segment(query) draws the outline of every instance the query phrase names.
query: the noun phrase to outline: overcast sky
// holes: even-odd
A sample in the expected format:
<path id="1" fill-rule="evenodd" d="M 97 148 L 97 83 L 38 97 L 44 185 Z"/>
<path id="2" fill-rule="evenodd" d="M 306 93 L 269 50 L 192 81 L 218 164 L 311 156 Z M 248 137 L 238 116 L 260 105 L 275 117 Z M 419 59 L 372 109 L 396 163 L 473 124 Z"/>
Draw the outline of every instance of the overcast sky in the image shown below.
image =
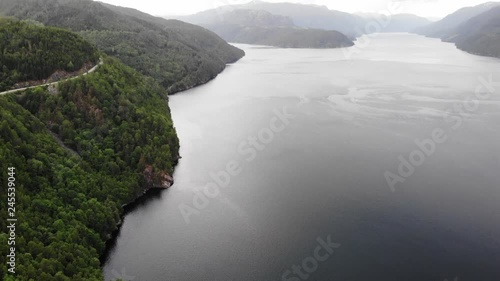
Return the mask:
<path id="1" fill-rule="evenodd" d="M 250 0 L 152 0 L 101 0 L 99 1 L 121 6 L 134 8 L 150 14 L 159 16 L 172 15 L 185 15 L 190 14 L 224 5 L 239 4 L 250 2 Z M 397 1 L 402 3 L 401 12 L 406 13 L 411 13 L 427 17 L 443 17 L 465 6 L 472 6 L 487 2 L 487 0 L 391 0 Z M 358 12 L 377 12 L 386 10 L 390 0 L 265 0 L 268 2 L 293 2 L 311 4 L 324 5 L 331 9 L 353 13 Z"/>

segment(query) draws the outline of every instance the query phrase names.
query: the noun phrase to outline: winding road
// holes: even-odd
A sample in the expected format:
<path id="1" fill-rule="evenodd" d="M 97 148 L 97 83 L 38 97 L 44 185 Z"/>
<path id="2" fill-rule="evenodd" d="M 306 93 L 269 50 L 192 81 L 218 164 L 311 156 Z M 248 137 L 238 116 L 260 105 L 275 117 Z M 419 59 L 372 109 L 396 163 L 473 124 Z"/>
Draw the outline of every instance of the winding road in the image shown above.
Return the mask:
<path id="1" fill-rule="evenodd" d="M 98 69 L 99 66 L 103 64 L 103 61 L 101 57 L 98 64 L 97 64 L 92 68 L 86 72 L 80 75 L 75 76 L 73 77 L 58 81 L 54 82 L 37 85 L 28 87 L 10 90 L 2 92 L 0 92 L 0 95 L 3 95 L 23 91 L 34 88 L 39 87 L 54 85 L 58 84 L 58 83 L 71 80 L 76 79 L 82 76 L 84 76 L 93 72 Z"/>

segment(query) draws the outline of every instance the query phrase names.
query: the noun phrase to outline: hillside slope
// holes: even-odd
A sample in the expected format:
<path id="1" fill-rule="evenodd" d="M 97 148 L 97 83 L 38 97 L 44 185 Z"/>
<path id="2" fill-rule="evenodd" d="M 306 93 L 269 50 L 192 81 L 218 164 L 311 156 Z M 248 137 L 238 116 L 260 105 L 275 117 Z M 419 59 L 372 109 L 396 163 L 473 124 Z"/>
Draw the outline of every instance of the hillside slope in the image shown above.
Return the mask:
<path id="1" fill-rule="evenodd" d="M 500 57 L 500 3 L 494 2 L 489 2 L 477 6 L 462 8 L 439 21 L 424 27 L 415 30 L 416 33 L 430 37 L 441 38 L 443 41 L 455 43 L 457 48 L 473 54 L 496 57 Z"/>
<path id="2" fill-rule="evenodd" d="M 98 56 L 96 48 L 75 34 L 56 28 L 43 28 L 32 23 L 12 21 L 10 20 L 0 20 L 0 60 L 2 69 L 0 69 L 0 92 L 6 90 L 10 89 L 17 83 L 26 81 L 46 79 L 57 71 L 61 71 L 72 72 L 80 69 L 87 63 L 93 65 L 98 61 Z"/>
<path id="3" fill-rule="evenodd" d="M 180 91 L 208 82 L 224 69 L 226 64 L 234 62 L 243 56 L 244 52 L 230 45 L 213 33 L 200 27 L 178 21 L 156 18 L 135 10 L 122 8 L 88 0 L 1 0 L 0 5 L 0 15 L 16 17 L 22 19 L 31 19 L 47 25 L 66 28 L 79 33 L 86 39 L 108 54 L 117 57 L 126 64 L 145 74 L 154 78 L 171 93 Z"/>
<path id="4" fill-rule="evenodd" d="M 455 33 L 455 29 L 467 21 L 499 5 L 500 3 L 493 2 L 489 2 L 483 4 L 471 7 L 465 7 L 447 16 L 441 20 L 422 27 L 416 29 L 415 32 L 418 34 L 424 35 L 429 37 L 445 39 L 451 36 Z"/>
<path id="5" fill-rule="evenodd" d="M 260 1 L 253 1 L 249 3 L 240 5 L 223 6 L 215 9 L 205 11 L 192 15 L 178 18 L 188 22 L 201 25 L 206 24 L 210 24 L 219 21 L 222 15 L 229 11 L 246 9 L 247 10 L 256 10 L 265 11 L 272 14 L 284 16 L 292 19 L 295 25 L 299 27 L 316 29 L 333 30 L 340 32 L 346 35 L 350 38 L 354 38 L 361 35 L 364 31 L 366 22 L 362 17 L 355 15 L 339 11 L 331 10 L 324 6 L 292 3 L 272 3 Z"/>
<path id="6" fill-rule="evenodd" d="M 167 92 L 151 78 L 142 75 L 115 59 L 103 55 L 103 64 L 93 73 L 60 83 L 55 87 L 38 87 L 19 94 L 0 95 L 0 182 L 7 184 L 8 168 L 15 167 L 15 199 L 16 215 L 16 278 L 7 273 L 6 256 L 10 253 L 7 233 L 0 233 L 0 279 L 5 280 L 35 280 L 40 281 L 63 280 L 87 281 L 92 280 L 103 280 L 99 259 L 105 248 L 105 242 L 119 222 L 123 204 L 131 201 L 148 189 L 154 187 L 168 187 L 172 182 L 171 174 L 178 157 L 179 144 L 170 114 Z M 35 61 L 39 62 L 44 53 L 39 51 L 49 41 L 67 40 L 68 45 L 78 50 L 89 44 L 79 36 L 66 36 L 67 32 L 57 31 L 50 37 L 43 36 L 38 43 L 32 45 Z M 0 195 L 0 209 L 7 210 L 7 193 L 3 191 Z M 0 217 L 2 229 L 7 229 L 7 212 L 1 212 Z M 26 32 L 12 34 L 21 40 L 29 40 Z M 41 35 L 53 29 L 42 28 Z M 78 54 L 68 48 L 67 54 Z M 38 69 L 40 65 L 32 64 L 33 69 Z M 90 57 L 98 55 L 95 51 Z"/>
<path id="7" fill-rule="evenodd" d="M 500 57 L 500 7 L 496 7 L 469 20 L 455 29 L 455 33 L 445 40 L 456 43 L 457 47 L 470 53 L 487 56 Z"/>

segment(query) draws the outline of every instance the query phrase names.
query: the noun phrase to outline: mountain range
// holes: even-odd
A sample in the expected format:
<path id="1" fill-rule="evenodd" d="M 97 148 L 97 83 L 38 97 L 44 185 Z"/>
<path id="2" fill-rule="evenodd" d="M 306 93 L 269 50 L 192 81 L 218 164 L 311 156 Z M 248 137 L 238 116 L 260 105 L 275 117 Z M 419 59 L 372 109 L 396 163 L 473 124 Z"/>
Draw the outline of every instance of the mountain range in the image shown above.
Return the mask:
<path id="1" fill-rule="evenodd" d="M 419 34 L 435 38 L 444 38 L 448 37 L 455 32 L 458 27 L 474 17 L 478 16 L 494 7 L 500 5 L 497 3 L 490 2 L 471 7 L 466 7 L 462 8 L 438 21 L 415 29 L 414 31 Z"/>
<path id="2" fill-rule="evenodd" d="M 429 19 L 415 15 L 411 14 L 397 14 L 386 16 L 379 14 L 358 14 L 361 16 L 368 22 L 378 22 L 382 23 L 387 22 L 387 24 L 379 24 L 380 28 L 380 32 L 410 32 L 418 28 L 428 25 L 432 23 Z"/>
<path id="3" fill-rule="evenodd" d="M 405 14 L 391 15 L 387 25 L 381 25 L 377 23 L 385 16 L 377 14 L 351 14 L 335 10 L 331 10 L 324 6 L 293 3 L 271 3 L 260 1 L 253 1 L 247 4 L 224 6 L 187 16 L 174 17 L 178 19 L 202 26 L 216 33 L 224 39 L 230 42 L 271 45 L 281 47 L 302 47 L 321 48 L 344 47 L 354 44 L 346 39 L 354 40 L 364 34 L 377 31 L 382 32 L 408 32 L 416 28 L 431 23 L 427 19 L 413 15 Z M 372 22 L 376 22 L 380 28 L 379 30 L 370 30 Z"/>
<path id="4" fill-rule="evenodd" d="M 274 15 L 266 11 L 260 10 L 241 9 L 224 12 L 215 22 L 207 23 L 201 25 L 221 36 L 225 40 L 229 42 L 265 45 L 286 48 L 327 48 L 348 47 L 355 44 L 346 36 L 338 31 L 316 29 L 297 27 L 290 17 L 279 15 Z"/>
<path id="5" fill-rule="evenodd" d="M 350 45 L 341 34 L 329 34 L 321 31 L 333 30 L 343 34 L 348 38 L 354 41 L 357 37 L 374 32 L 408 32 L 441 39 L 447 42 L 455 43 L 459 49 L 475 54 L 489 56 L 500 56 L 499 37 L 499 11 L 500 3 L 490 2 L 471 7 L 465 7 L 437 21 L 433 22 L 426 18 L 410 14 L 395 14 L 391 15 L 371 14 L 351 14 L 339 11 L 331 10 L 324 6 L 292 3 L 271 3 L 260 1 L 253 1 L 246 4 L 224 6 L 187 16 L 178 17 L 178 19 L 203 26 L 213 31 L 226 40 L 232 42 L 271 45 L 281 47 L 344 47 Z"/>

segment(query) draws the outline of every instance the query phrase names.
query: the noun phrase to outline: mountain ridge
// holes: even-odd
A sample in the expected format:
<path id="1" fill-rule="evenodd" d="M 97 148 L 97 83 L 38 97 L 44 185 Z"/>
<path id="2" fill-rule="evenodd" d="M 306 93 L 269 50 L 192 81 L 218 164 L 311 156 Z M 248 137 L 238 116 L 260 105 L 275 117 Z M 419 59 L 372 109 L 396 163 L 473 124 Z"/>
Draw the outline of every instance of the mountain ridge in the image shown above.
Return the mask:
<path id="1" fill-rule="evenodd" d="M 2 0 L 0 4 L 0 13 L 6 16 L 12 16 L 22 19 L 32 19 L 47 25 L 69 29 L 78 33 L 109 55 L 115 56 L 128 65 L 149 76 L 154 78 L 172 94 L 208 82 L 224 70 L 226 64 L 234 62 L 244 56 L 244 52 L 230 45 L 213 33 L 203 28 L 173 20 L 167 20 L 154 17 L 133 9 L 119 7 L 89 0 L 75 0 L 71 1 L 55 0 Z"/>
<path id="2" fill-rule="evenodd" d="M 448 15 L 442 19 L 438 21 L 414 30 L 415 33 L 426 36 L 436 38 L 445 38 L 450 36 L 450 33 L 453 33 L 456 28 L 470 19 L 479 15 L 487 11 L 496 6 L 500 5 L 500 3 L 496 2 L 488 2 L 478 5 L 469 7 L 465 7 L 458 10 Z"/>
<path id="3" fill-rule="evenodd" d="M 494 57 L 500 57 L 500 2 L 488 2 L 475 6 L 462 8 L 447 16 L 440 21 L 421 28 L 416 29 L 415 33 L 435 38 L 439 38 L 444 41 L 454 43 L 459 49 L 473 54 Z"/>

